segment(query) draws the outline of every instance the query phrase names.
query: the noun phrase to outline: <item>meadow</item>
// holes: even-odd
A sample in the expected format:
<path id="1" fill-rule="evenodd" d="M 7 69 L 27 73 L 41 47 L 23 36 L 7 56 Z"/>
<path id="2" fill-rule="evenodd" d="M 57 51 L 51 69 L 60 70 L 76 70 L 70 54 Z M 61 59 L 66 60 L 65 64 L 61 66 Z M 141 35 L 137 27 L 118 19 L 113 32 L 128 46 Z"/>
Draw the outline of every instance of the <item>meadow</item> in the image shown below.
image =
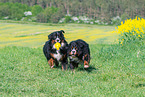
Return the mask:
<path id="1" fill-rule="evenodd" d="M 135 96 L 144 97 L 145 95 L 145 49 L 145 45 L 138 44 L 134 43 L 123 45 L 119 45 L 115 43 L 118 38 L 118 33 L 111 33 L 115 30 L 115 26 L 104 26 L 77 24 L 56 25 L 36 24 L 29 24 L 9 23 L 1 22 L 0 25 L 0 96 L 8 97 L 11 96 L 39 96 L 43 97 L 60 96 L 76 97 L 82 96 L 80 97 L 108 96 L 123 97 L 121 96 L 137 97 Z M 65 71 L 61 71 L 61 67 L 52 69 L 51 70 L 43 54 L 42 49 L 43 45 L 47 39 L 47 35 L 51 32 L 62 29 L 66 32 L 65 35 L 67 42 L 80 38 L 88 42 L 90 47 L 91 52 L 91 56 L 90 69 L 84 70 L 82 65 L 79 65 L 79 68 L 75 69 L 75 73 L 72 73 L 69 69 Z"/>
<path id="2" fill-rule="evenodd" d="M 52 32 L 59 30 L 63 30 L 67 33 L 64 34 L 66 38 L 66 39 L 69 43 L 71 41 L 79 38 L 84 40 L 91 44 L 98 43 L 110 43 L 114 42 L 115 39 L 118 39 L 116 38 L 117 34 L 111 32 L 115 30 L 113 29 L 116 27 L 109 26 L 105 26 L 105 30 L 103 26 L 88 25 L 82 24 L 78 25 L 78 24 L 57 25 L 53 25 L 51 26 L 44 24 L 39 25 L 37 24 L 27 24 L 9 23 L 0 23 L 0 47 L 9 46 L 15 46 L 32 47 L 42 47 L 46 40 L 47 42 L 48 38 L 48 35 Z"/>

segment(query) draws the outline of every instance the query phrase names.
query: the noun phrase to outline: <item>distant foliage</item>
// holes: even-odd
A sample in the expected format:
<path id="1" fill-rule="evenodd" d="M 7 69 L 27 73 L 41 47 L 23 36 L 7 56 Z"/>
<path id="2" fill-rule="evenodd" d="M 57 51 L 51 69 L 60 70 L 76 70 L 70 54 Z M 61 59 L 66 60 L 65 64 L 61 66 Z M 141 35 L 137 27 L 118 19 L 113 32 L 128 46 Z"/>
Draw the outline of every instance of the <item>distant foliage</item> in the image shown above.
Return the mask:
<path id="1" fill-rule="evenodd" d="M 24 14 L 25 11 L 31 10 L 31 9 L 28 5 L 17 3 L 0 3 L 0 19 L 9 19 L 18 20 L 22 19 L 25 15 Z"/>
<path id="2" fill-rule="evenodd" d="M 113 16 L 111 24 L 120 25 L 121 23 L 121 18 L 118 16 L 114 17 Z"/>
<path id="3" fill-rule="evenodd" d="M 106 22 L 102 20 L 97 20 L 90 18 L 86 16 L 79 16 L 77 17 L 73 16 L 69 15 L 71 16 L 67 15 L 65 17 L 60 19 L 59 22 L 60 23 L 72 23 L 85 24 L 93 24 L 106 25 L 115 25 L 113 24 L 117 25 L 120 24 L 121 20 L 116 20 L 118 19 L 114 20 L 116 19 L 112 20 L 112 22 L 108 23 L 106 20 Z"/>
<path id="4" fill-rule="evenodd" d="M 43 8 L 42 7 L 38 5 L 34 5 L 33 7 L 32 5 L 32 10 L 30 11 L 34 14 L 32 15 L 35 16 L 42 12 L 43 10 Z"/>
<path id="5" fill-rule="evenodd" d="M 58 23 L 58 22 L 62 16 L 62 14 L 57 11 L 60 9 L 53 7 L 49 7 L 45 9 L 43 11 L 37 15 L 37 22 L 45 22 L 45 23 L 49 22 Z"/>
<path id="6" fill-rule="evenodd" d="M 120 34 L 119 43 L 123 45 L 124 44 L 132 42 L 136 43 L 134 42 L 144 42 L 145 38 L 145 19 L 137 17 L 134 19 L 129 19 L 123 22 L 122 20 L 120 27 L 119 25 L 117 29 L 116 27 L 117 31 L 117 33 L 118 33 Z"/>
<path id="7" fill-rule="evenodd" d="M 72 21 L 71 16 L 65 16 L 64 22 L 67 23 L 71 22 Z"/>
<path id="8" fill-rule="evenodd" d="M 29 21 L 40 22 L 44 22 L 49 23 L 47 22 L 56 23 L 82 23 L 89 24 L 110 25 L 119 25 L 121 21 L 131 18 L 135 18 L 136 16 L 145 17 L 145 13 L 144 8 L 145 0 L 98 0 L 0 0 L 0 19 L 9 19 L 18 20 Z M 25 17 L 24 12 L 26 12 L 28 11 L 32 12 L 32 15 L 30 16 L 26 16 Z M 68 16 L 65 15 L 70 15 Z"/>

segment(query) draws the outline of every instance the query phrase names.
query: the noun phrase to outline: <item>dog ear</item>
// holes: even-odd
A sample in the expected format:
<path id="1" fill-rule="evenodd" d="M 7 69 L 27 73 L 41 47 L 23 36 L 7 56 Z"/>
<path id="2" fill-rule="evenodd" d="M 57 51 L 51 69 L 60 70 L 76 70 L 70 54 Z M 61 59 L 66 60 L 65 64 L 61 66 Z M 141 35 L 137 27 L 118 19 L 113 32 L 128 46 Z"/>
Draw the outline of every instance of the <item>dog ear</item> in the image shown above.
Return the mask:
<path id="1" fill-rule="evenodd" d="M 69 57 L 69 53 L 71 52 L 71 43 L 70 43 L 67 48 L 67 54 Z"/>
<path id="2" fill-rule="evenodd" d="M 78 43 L 77 45 L 78 51 L 78 55 L 81 55 L 82 54 L 82 50 L 81 47 L 78 46 Z"/>
<path id="3" fill-rule="evenodd" d="M 82 53 L 83 52 L 79 50 L 78 53 L 78 55 L 79 57 Z"/>
<path id="4" fill-rule="evenodd" d="M 77 43 L 77 46 L 78 44 L 80 48 L 83 48 L 84 44 L 80 42 L 81 43 Z"/>
<path id="5" fill-rule="evenodd" d="M 59 30 L 63 33 L 65 33 L 64 30 Z"/>
<path id="6" fill-rule="evenodd" d="M 48 39 L 50 39 L 51 41 L 52 37 L 52 33 L 48 35 Z"/>

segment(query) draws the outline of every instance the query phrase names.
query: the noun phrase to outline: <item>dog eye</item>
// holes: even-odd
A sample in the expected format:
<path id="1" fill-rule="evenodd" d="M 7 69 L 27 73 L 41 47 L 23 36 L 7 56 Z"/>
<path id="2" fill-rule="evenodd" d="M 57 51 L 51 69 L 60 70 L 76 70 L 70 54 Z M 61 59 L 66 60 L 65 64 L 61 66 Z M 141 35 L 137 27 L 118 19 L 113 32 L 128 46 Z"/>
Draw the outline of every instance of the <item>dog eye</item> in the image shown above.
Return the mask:
<path id="1" fill-rule="evenodd" d="M 72 46 L 71 51 L 73 48 Z"/>

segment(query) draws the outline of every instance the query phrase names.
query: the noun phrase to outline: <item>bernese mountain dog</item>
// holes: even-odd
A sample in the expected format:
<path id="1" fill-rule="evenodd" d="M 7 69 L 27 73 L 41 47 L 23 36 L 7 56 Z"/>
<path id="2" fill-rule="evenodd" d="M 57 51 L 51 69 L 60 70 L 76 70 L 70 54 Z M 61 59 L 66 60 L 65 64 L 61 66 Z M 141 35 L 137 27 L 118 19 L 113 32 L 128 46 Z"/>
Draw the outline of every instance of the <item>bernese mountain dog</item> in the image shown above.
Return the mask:
<path id="1" fill-rule="evenodd" d="M 90 57 L 90 53 L 89 44 L 88 44 L 83 40 L 80 39 L 70 42 L 68 50 L 68 56 L 70 60 L 70 69 L 74 70 L 74 68 L 77 68 L 79 63 L 83 62 L 84 66 L 84 68 L 89 68 Z"/>
<path id="2" fill-rule="evenodd" d="M 48 36 L 48 40 L 45 44 L 43 48 L 43 52 L 47 60 L 49 65 L 50 65 L 50 68 L 53 68 L 54 67 L 54 63 L 58 68 L 59 62 L 61 62 L 62 71 L 63 70 L 67 69 L 68 60 L 67 59 L 67 53 L 68 45 L 67 41 L 66 41 L 64 36 L 63 33 L 66 33 L 62 30 L 53 32 L 49 35 Z M 58 51 L 55 47 L 55 43 L 56 43 L 59 42 L 61 46 L 59 49 Z"/>

